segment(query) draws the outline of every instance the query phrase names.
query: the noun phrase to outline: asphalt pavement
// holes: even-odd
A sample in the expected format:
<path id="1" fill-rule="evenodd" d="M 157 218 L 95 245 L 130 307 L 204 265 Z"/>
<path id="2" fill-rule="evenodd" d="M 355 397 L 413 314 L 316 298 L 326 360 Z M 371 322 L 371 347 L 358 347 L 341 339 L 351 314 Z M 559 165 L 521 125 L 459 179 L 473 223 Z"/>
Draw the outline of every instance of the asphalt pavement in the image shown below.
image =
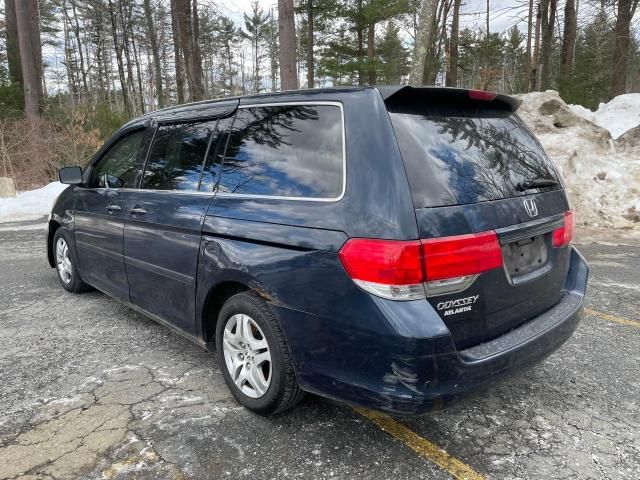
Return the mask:
<path id="1" fill-rule="evenodd" d="M 309 395 L 294 411 L 282 416 L 262 418 L 239 407 L 227 390 L 214 355 L 97 291 L 76 295 L 65 292 L 45 260 L 43 230 L 31 222 L 0 225 L 0 479 L 128 478 L 367 479 L 445 479 L 451 478 L 534 479 L 640 479 L 640 377 L 637 372 L 640 347 L 640 247 L 591 244 L 578 247 L 590 263 L 591 273 L 586 315 L 572 339 L 544 362 L 523 375 L 504 381 L 462 401 L 443 412 L 417 417 L 398 417 L 370 414 L 336 402 Z"/>

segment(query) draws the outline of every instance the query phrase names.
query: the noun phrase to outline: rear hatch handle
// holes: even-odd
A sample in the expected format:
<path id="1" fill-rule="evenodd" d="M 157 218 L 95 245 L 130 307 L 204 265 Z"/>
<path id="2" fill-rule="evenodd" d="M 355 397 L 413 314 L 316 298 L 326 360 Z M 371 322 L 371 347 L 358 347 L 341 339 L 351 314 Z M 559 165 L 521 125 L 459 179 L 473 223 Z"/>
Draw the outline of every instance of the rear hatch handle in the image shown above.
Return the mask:
<path id="1" fill-rule="evenodd" d="M 504 245 L 524 239 L 548 233 L 564 225 L 564 214 L 563 213 L 531 221 L 497 229 L 495 230 L 501 245 Z"/>

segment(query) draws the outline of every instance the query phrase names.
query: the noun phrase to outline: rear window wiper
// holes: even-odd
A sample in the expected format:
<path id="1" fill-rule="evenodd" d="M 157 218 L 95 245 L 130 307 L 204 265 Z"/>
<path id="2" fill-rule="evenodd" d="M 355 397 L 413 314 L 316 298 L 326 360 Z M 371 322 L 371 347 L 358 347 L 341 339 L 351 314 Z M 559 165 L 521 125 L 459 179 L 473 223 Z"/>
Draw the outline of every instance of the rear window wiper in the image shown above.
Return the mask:
<path id="1" fill-rule="evenodd" d="M 558 181 L 553 179 L 548 179 L 540 178 L 538 179 L 528 180 L 523 182 L 519 182 L 516 186 L 516 189 L 523 192 L 532 189 L 554 186 L 560 185 Z"/>

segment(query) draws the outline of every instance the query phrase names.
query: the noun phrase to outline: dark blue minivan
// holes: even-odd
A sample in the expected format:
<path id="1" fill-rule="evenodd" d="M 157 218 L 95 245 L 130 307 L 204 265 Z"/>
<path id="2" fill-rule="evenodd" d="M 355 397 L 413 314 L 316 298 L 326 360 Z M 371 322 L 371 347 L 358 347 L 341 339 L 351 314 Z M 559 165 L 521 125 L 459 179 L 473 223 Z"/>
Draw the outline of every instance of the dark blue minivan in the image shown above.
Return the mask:
<path id="1" fill-rule="evenodd" d="M 317 89 L 207 101 L 153 112 L 129 122 L 111 137 L 85 168 L 61 168 L 59 180 L 70 185 L 55 202 L 48 225 L 48 259 L 66 291 L 79 292 L 93 287 L 136 309 L 217 354 L 219 367 L 236 400 L 260 414 L 276 414 L 294 406 L 306 392 L 391 412 L 413 415 L 444 407 L 466 393 L 538 363 L 569 338 L 579 322 L 588 275 L 587 263 L 572 245 L 574 219 L 559 174 L 536 139 L 516 114 L 518 99 L 482 91 L 408 86 L 400 87 Z"/>

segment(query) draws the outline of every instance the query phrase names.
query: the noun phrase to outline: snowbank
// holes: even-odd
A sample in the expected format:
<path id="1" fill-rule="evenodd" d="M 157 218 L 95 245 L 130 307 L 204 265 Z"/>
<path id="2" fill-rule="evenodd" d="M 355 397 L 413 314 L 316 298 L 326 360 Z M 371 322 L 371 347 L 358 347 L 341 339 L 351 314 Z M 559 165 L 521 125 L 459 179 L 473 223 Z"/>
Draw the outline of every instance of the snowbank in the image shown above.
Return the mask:
<path id="1" fill-rule="evenodd" d="M 569 108 L 578 115 L 602 127 L 608 129 L 614 139 L 616 139 L 629 130 L 640 125 L 640 93 L 634 93 L 617 96 L 607 103 L 600 103 L 598 110 L 593 112 L 579 105 L 569 105 Z"/>
<path id="2" fill-rule="evenodd" d="M 523 105 L 518 112 L 538 137 L 545 149 L 562 171 L 566 184 L 569 199 L 577 214 L 577 224 L 589 228 L 616 228 L 640 231 L 640 148 L 618 148 L 612 139 L 610 131 L 589 120 L 582 110 L 589 111 L 580 107 L 566 105 L 555 90 L 522 95 Z M 603 124 L 607 115 L 615 132 L 621 135 L 625 118 L 640 118 L 640 95 L 636 95 L 639 102 L 625 98 L 621 101 L 617 99 L 624 97 L 637 98 L 635 94 L 617 97 L 594 113 Z M 634 127 L 630 121 L 628 129 Z"/>
<path id="3" fill-rule="evenodd" d="M 0 222 L 31 220 L 35 219 L 48 215 L 54 202 L 58 196 L 68 185 L 61 184 L 60 182 L 53 182 L 42 188 L 24 192 L 13 198 L 0 198 Z"/>

